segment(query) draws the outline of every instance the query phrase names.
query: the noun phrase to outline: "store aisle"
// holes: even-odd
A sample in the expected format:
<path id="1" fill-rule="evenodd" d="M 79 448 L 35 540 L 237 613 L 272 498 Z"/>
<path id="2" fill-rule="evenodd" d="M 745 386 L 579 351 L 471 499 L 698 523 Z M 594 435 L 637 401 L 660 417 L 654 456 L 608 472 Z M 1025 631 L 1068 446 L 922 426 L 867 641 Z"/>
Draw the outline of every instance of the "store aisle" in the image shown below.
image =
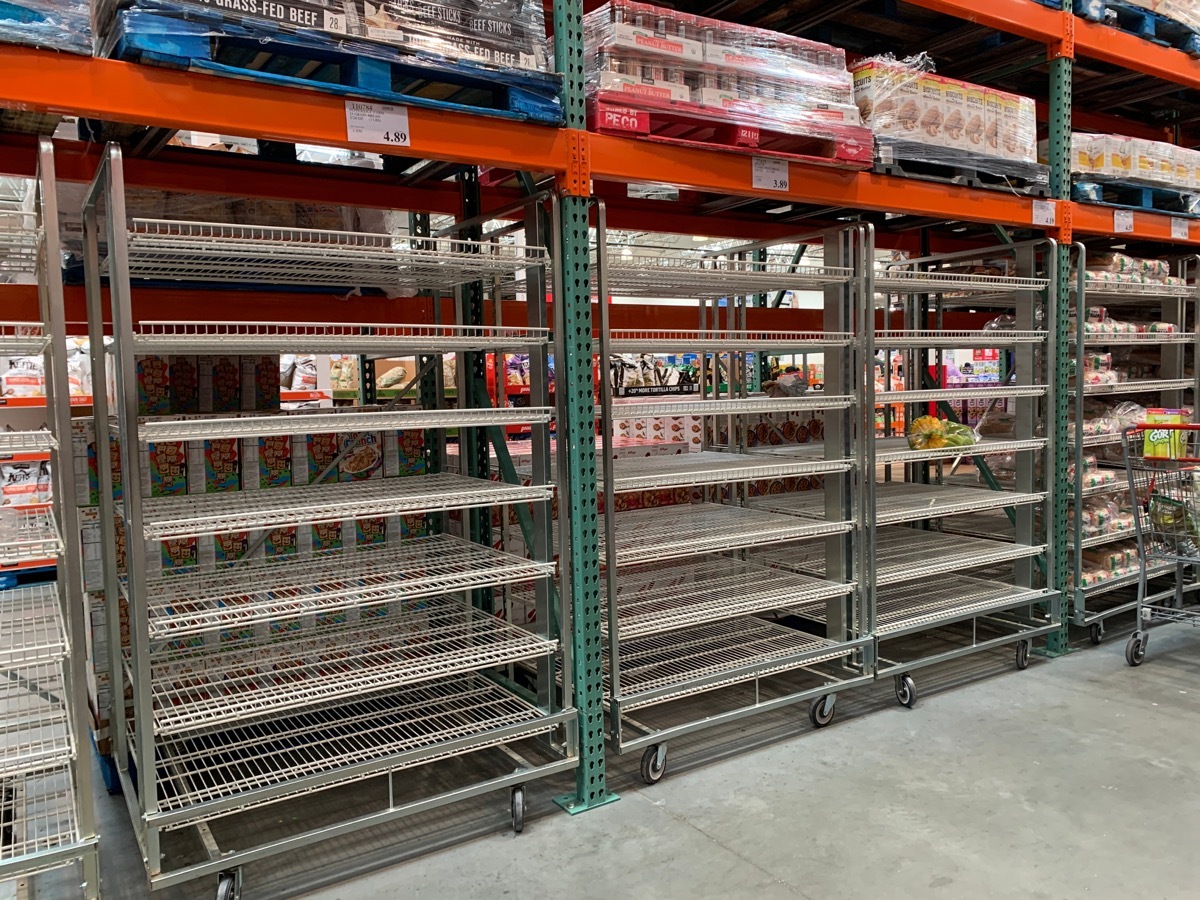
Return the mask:
<path id="1" fill-rule="evenodd" d="M 1186 837 L 1200 831 L 1200 761 L 1192 750 L 1200 721 L 1200 631 L 1173 625 L 1153 632 L 1147 663 L 1135 671 L 1124 664 L 1122 638 L 1115 633 L 1104 646 L 946 691 L 929 692 L 915 711 L 889 705 L 876 712 L 841 719 L 829 728 L 689 771 L 675 771 L 655 788 L 620 780 L 621 802 L 573 819 L 558 815 L 533 819 L 524 835 L 497 834 L 305 895 L 312 900 L 492 900 L 496 897 L 660 900 L 715 898 L 842 900 L 890 898 L 1105 898 L 1193 896 L 1200 876 L 1200 859 L 1164 832 Z M 119 798 L 102 797 L 106 898 L 142 897 L 136 858 L 115 859 L 116 846 L 129 851 Z M 210 896 L 208 882 L 194 896 Z M 246 900 L 259 896 L 247 885 Z"/>

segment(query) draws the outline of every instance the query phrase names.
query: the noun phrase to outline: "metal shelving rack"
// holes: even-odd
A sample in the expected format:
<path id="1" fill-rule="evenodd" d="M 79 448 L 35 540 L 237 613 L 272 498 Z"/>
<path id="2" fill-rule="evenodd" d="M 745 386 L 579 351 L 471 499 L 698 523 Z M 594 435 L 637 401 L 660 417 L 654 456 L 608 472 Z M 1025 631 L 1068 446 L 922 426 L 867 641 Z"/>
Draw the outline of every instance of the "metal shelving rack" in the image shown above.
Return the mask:
<path id="1" fill-rule="evenodd" d="M 1056 243 L 1035 241 L 966 252 L 906 260 L 873 272 L 873 290 L 866 293 L 865 319 L 872 322 L 882 306 L 883 328 L 866 330 L 863 349 L 864 373 L 862 467 L 864 479 L 861 535 L 865 554 L 874 562 L 860 582 L 870 631 L 878 642 L 876 677 L 893 676 L 897 701 L 911 707 L 917 698 L 914 670 L 1008 644 L 1016 644 L 1016 667 L 1025 668 L 1033 639 L 1061 629 L 1060 594 L 1053 584 L 1054 533 L 1049 477 L 1038 465 L 1039 455 L 1053 455 L 1053 438 L 1044 425 L 1055 420 L 1055 398 L 1047 376 L 1055 356 L 1054 334 L 1045 324 L 1056 322 Z M 1008 397 L 1016 423 L 1012 439 L 984 439 L 974 448 L 909 449 L 904 439 L 876 439 L 873 414 L 878 404 L 907 402 L 907 423 L 937 402 L 939 412 L 949 413 L 945 400 Z M 928 375 L 930 368 L 943 373 L 941 350 L 965 337 L 936 334 L 943 310 L 958 307 L 1012 313 L 1015 328 L 983 331 L 966 337 L 964 346 L 1000 348 L 1011 354 L 1010 383 L 1000 389 L 948 388 Z M 1016 530 L 1013 541 L 948 536 L 954 517 L 1002 508 Z M 876 352 L 903 348 L 905 391 L 876 391 L 874 372 Z M 987 468 L 986 453 L 1013 453 L 1017 472 L 1012 490 L 1002 490 Z M 954 482 L 953 465 L 971 456 L 989 486 L 973 487 Z M 898 332 L 888 328 L 894 303 L 903 310 L 904 328 Z M 1007 271 L 998 275 L 977 262 L 998 261 Z M 890 480 L 899 469 L 902 479 Z"/>
<path id="2" fill-rule="evenodd" d="M 128 486 L 114 504 L 110 465 L 99 464 L 104 576 L 115 697 L 130 691 L 130 706 L 112 713 L 116 766 L 153 888 L 216 875 L 220 890 L 239 890 L 242 864 L 490 792 L 509 792 L 514 830 L 524 828 L 525 783 L 577 767 L 577 721 L 570 687 L 554 689 L 555 659 L 571 670 L 570 650 L 556 629 L 570 617 L 552 608 L 554 565 L 549 554 L 549 411 L 546 373 L 534 378 L 528 409 L 447 408 L 443 396 L 424 409 L 367 408 L 334 415 L 261 413 L 171 421 L 139 419 L 135 360 L 140 354 L 207 353 L 354 352 L 369 358 L 420 352 L 440 386 L 441 354 L 456 353 L 460 372 L 469 356 L 519 347 L 546 361 L 545 304 L 531 302 L 528 328 L 443 324 L 427 326 L 165 322 L 136 321 L 130 304 L 131 278 L 368 285 L 456 295 L 463 315 L 465 286 L 485 279 L 498 302 L 522 272 L 541 285 L 547 260 L 538 229 L 527 234 L 527 246 L 432 237 L 412 238 L 127 219 L 120 148 L 110 145 L 85 201 L 85 262 L 93 367 L 100 384 L 107 369 L 115 374 L 115 426 L 102 391 L 95 399 L 97 446 L 107 448 L 110 428 L 118 432 L 123 472 L 139 470 L 138 450 L 156 441 L 349 432 L 342 456 L 353 450 L 363 432 L 402 428 L 471 430 L 515 421 L 531 425 L 539 451 L 530 485 L 438 472 L 343 483 L 322 481 L 273 489 L 151 498 Z M 429 534 L 285 561 L 249 556 L 226 567 L 156 574 L 146 562 L 157 541 L 241 532 L 264 536 L 269 529 L 422 513 Z M 322 791 L 336 818 L 263 839 L 253 832 L 234 847 L 219 845 L 214 821 Z M 478 511 L 499 504 L 525 504 L 531 515 L 530 559 L 503 553 L 471 540 Z M 517 628 L 489 609 L 491 588 L 519 582 L 533 584 L 538 606 L 536 628 Z M 99 286 L 102 273 L 109 278 L 114 342 L 107 350 L 99 339 L 106 317 Z M 125 572 L 120 571 L 114 548 L 114 514 L 130 536 Z M 454 758 L 463 760 L 450 785 L 427 766 Z M 129 605 L 129 648 L 115 629 L 122 601 Z M 335 789 L 372 779 L 372 801 Z M 434 438 L 432 469 L 444 469 L 444 440 Z M 195 836 L 208 853 L 199 860 L 180 848 Z M 528 664 L 529 677 L 516 683 L 517 664 Z"/>
<path id="3" fill-rule="evenodd" d="M 669 740 L 769 710 L 811 700 L 810 719 L 819 727 L 833 720 L 837 691 L 871 680 L 871 639 L 862 631 L 851 536 L 856 512 L 853 421 L 855 304 L 866 257 L 863 227 L 854 227 L 793 239 L 823 244 L 824 264 L 811 267 L 773 260 L 769 244 L 748 245 L 719 252 L 623 258 L 608 246 L 603 203 L 598 208 L 594 269 L 600 316 L 596 348 L 604 374 L 599 415 L 601 440 L 612 434 L 614 410 L 634 416 L 697 415 L 706 421 L 701 450 L 666 456 L 615 460 L 606 452 L 602 463 L 603 529 L 601 544 L 605 614 L 604 688 L 611 743 L 618 753 L 642 750 L 641 775 L 651 785 L 664 777 Z M 614 388 L 606 366 L 612 352 L 698 352 L 701 399 L 657 398 L 614 403 Z M 826 439 L 818 456 L 771 456 L 747 452 L 746 416 L 818 409 L 826 411 Z M 749 392 L 756 353 L 824 351 L 826 378 L 824 393 L 796 398 L 773 398 Z M 805 288 L 823 291 L 825 331 L 814 333 L 757 332 L 747 327 L 747 305 L 765 292 Z M 611 330 L 609 308 L 612 296 L 689 298 L 698 302 L 698 330 L 673 332 Z M 813 493 L 829 515 L 827 521 L 809 522 L 751 507 L 748 481 L 803 475 L 823 475 L 825 490 Z M 820 538 L 829 577 L 768 568 L 748 556 L 751 548 Z M 617 493 L 665 487 L 690 487 L 697 502 L 638 511 L 616 511 Z M 805 632 L 769 615 L 800 606 L 821 610 L 828 625 Z"/>
<path id="4" fill-rule="evenodd" d="M 1077 366 L 1089 350 L 1132 346 L 1157 350 L 1160 358 L 1159 378 L 1069 389 L 1069 394 L 1077 429 L 1071 448 L 1075 476 L 1070 485 L 1073 508 L 1080 511 L 1087 498 L 1108 494 L 1127 500 L 1129 488 L 1124 466 L 1121 433 L 1084 435 L 1081 430 L 1087 398 L 1097 396 L 1116 399 L 1127 397 L 1148 406 L 1156 395 L 1158 405 L 1172 409 L 1185 405 L 1188 392 L 1194 405 L 1200 397 L 1200 372 L 1187 376 L 1189 361 L 1194 369 L 1200 357 L 1200 259 L 1193 257 L 1180 262 L 1177 272 L 1184 284 L 1127 284 L 1091 281 L 1086 278 L 1087 247 L 1079 242 L 1070 249 L 1075 264 L 1070 293 L 1078 325 L 1071 337 Z M 1114 602 L 1105 602 L 1114 590 L 1136 586 L 1140 576 L 1137 570 L 1087 586 L 1080 583 L 1084 551 L 1116 542 L 1136 540 L 1136 528 L 1084 536 L 1081 516 L 1076 515 L 1069 532 L 1071 624 L 1087 628 L 1092 644 L 1102 643 L 1108 618 L 1136 609 L 1136 599 L 1121 598 Z M 1175 333 L 1088 334 L 1081 326 L 1087 319 L 1089 306 L 1114 307 L 1118 315 L 1124 310 L 1156 315 L 1159 321 L 1176 325 Z M 1084 487 L 1084 456 L 1096 452 L 1101 469 L 1115 473 L 1113 483 Z M 1177 568 L 1170 563 L 1149 568 L 1148 577 L 1173 575 Z M 1111 448 L 1116 456 L 1104 455 Z"/>
<path id="5" fill-rule="evenodd" d="M 79 524 L 74 504 L 74 474 L 69 448 L 70 420 L 63 293 L 58 246 L 58 221 L 53 147 L 46 139 L 39 142 L 36 212 L 20 216 L 21 222 L 0 230 L 0 271 L 38 275 L 41 322 L 0 322 L 0 352 L 44 356 L 49 430 L 0 434 L 0 453 L 45 452 L 51 457 L 54 503 L 15 512 L 14 532 L 0 538 L 0 568 L 45 559 L 56 563 L 56 581 L 26 584 L 0 591 L 0 661 L 7 677 L 0 691 L 0 817 L 4 820 L 0 845 L 0 881 L 23 878 L 77 862 L 81 863 L 80 891 L 89 900 L 99 897 L 100 885 L 88 741 L 84 607 L 78 554 L 69 553 L 62 537 L 78 534 Z"/>

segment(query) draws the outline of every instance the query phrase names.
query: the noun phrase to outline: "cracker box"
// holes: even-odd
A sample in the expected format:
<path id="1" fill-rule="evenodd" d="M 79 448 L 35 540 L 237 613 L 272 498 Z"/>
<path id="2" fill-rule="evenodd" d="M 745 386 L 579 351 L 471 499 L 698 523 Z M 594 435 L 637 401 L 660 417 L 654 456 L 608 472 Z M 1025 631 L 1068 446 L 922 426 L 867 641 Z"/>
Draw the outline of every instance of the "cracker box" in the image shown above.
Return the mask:
<path id="1" fill-rule="evenodd" d="M 138 398 L 138 414 L 145 416 L 167 415 L 171 410 L 169 384 L 169 364 L 167 356 L 136 356 L 135 363 Z"/>
<path id="2" fill-rule="evenodd" d="M 919 126 L 920 140 L 927 145 L 944 146 L 945 140 L 943 131 L 946 119 L 944 102 L 944 79 L 930 73 L 922 73 L 917 80 L 917 92 L 920 115 Z"/>
<path id="3" fill-rule="evenodd" d="M 241 364 L 240 357 L 231 355 L 198 356 L 199 378 L 198 376 L 199 410 L 206 413 L 233 413 L 241 410 Z"/>
<path id="4" fill-rule="evenodd" d="M 984 153 L 986 149 L 986 135 L 987 129 L 985 99 L 986 90 L 979 86 L 967 84 L 965 94 L 966 118 L 965 135 L 965 149 L 974 153 Z"/>
<path id="5" fill-rule="evenodd" d="M 1133 139 L 1114 135 L 1106 135 L 1104 139 L 1105 145 L 1105 162 L 1103 174 L 1116 178 L 1132 178 L 1135 172 Z"/>
<path id="6" fill-rule="evenodd" d="M 234 438 L 223 438 L 188 442 L 188 493 L 193 494 L 215 493 L 240 490 L 241 484 L 240 441 Z"/>
<path id="7" fill-rule="evenodd" d="M 170 356 L 169 363 L 169 385 L 170 411 L 175 414 L 194 414 L 200 412 L 199 379 L 198 357 L 193 355 Z"/>
<path id="8" fill-rule="evenodd" d="M 1003 107 L 1002 96 L 999 92 L 985 88 L 983 92 L 985 139 L 982 152 L 989 156 L 996 157 L 1002 156 L 1001 143 L 1001 131 L 1003 123 Z"/>
<path id="9" fill-rule="evenodd" d="M 853 80 L 854 98 L 864 122 L 877 134 L 893 134 L 897 129 L 896 83 L 901 77 L 900 70 L 877 61 L 869 61 L 856 65 L 851 69 Z"/>
<path id="10" fill-rule="evenodd" d="M 242 409 L 248 411 L 273 411 L 280 409 L 281 378 L 280 380 L 279 356 L 243 356 L 241 364 Z"/>
<path id="11" fill-rule="evenodd" d="M 957 150 L 967 150 L 966 123 L 967 112 L 966 101 L 967 88 L 964 83 L 947 78 L 943 85 L 943 95 L 942 99 L 945 117 L 942 129 L 944 146 Z"/>

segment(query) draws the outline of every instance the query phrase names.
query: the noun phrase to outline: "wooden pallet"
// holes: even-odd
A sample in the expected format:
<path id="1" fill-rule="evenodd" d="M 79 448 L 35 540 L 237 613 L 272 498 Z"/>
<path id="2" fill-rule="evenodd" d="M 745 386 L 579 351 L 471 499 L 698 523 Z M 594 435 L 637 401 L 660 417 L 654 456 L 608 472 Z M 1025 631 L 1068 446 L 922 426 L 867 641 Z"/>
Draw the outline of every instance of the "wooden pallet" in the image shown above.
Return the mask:
<path id="1" fill-rule="evenodd" d="M 1115 183 L 1096 181 L 1077 181 L 1072 186 L 1072 199 L 1078 202 L 1096 204 L 1142 211 L 1166 213 L 1174 215 L 1200 216 L 1200 195 L 1178 190 L 1128 183 Z"/>
<path id="2" fill-rule="evenodd" d="M 792 134 L 769 127 L 737 123 L 715 118 L 712 112 L 685 110 L 641 109 L 610 102 L 600 98 L 590 98 L 588 106 L 589 130 L 600 133 L 634 137 L 653 142 L 783 158 L 794 161 L 859 170 L 871 167 L 873 152 L 873 139 L 869 130 L 858 126 L 834 125 L 825 130 L 815 126 L 810 134 Z"/>
<path id="3" fill-rule="evenodd" d="M 158 0 L 136 0 L 136 5 L 116 12 L 107 38 L 106 55 L 126 61 L 324 92 L 381 102 L 493 116 L 555 126 L 562 125 L 561 76 L 549 73 L 492 67 L 428 55 L 418 56 L 383 44 L 312 29 L 284 28 L 266 20 L 225 16 L 217 11 Z"/>

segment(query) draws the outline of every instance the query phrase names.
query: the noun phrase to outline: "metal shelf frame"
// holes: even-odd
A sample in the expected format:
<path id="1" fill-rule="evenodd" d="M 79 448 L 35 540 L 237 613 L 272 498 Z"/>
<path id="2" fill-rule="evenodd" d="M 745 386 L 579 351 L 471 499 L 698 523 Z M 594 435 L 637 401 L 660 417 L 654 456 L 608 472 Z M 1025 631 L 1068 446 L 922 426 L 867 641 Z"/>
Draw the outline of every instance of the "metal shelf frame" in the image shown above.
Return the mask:
<path id="1" fill-rule="evenodd" d="M 7 674 L 0 695 L 0 769 L 5 840 L 0 848 L 0 881 L 26 877 L 79 862 L 79 894 L 88 900 L 99 897 L 100 875 L 93 806 L 91 758 L 86 751 L 91 724 L 88 705 L 85 604 L 82 595 L 78 514 L 74 504 L 75 473 L 70 450 L 71 419 L 54 148 L 46 137 L 37 141 L 34 210 L 18 215 L 19 222 L 0 230 L 0 271 L 17 266 L 37 277 L 39 321 L 0 323 L 0 353 L 41 355 L 44 363 L 47 425 L 42 431 L 0 433 L 0 454 L 48 453 L 53 481 L 53 501 L 48 505 L 18 510 L 17 535 L 0 546 L 0 565 L 54 564 L 56 580 L 0 591 L 0 662 Z"/>
<path id="2" fill-rule="evenodd" d="M 1177 332 L 1101 335 L 1087 333 L 1079 327 L 1070 335 L 1076 360 L 1083 360 L 1086 347 L 1129 346 L 1159 350 L 1159 379 L 1106 385 L 1088 385 L 1081 391 L 1072 388 L 1069 397 L 1077 430 L 1070 447 L 1075 477 L 1071 482 L 1071 503 L 1078 512 L 1089 497 L 1112 494 L 1123 506 L 1128 504 L 1128 480 L 1123 469 L 1119 469 L 1120 480 L 1112 486 L 1086 487 L 1083 482 L 1085 456 L 1092 447 L 1120 445 L 1121 435 L 1082 435 L 1077 428 L 1084 421 L 1086 397 L 1157 394 L 1157 403 L 1140 397 L 1143 404 L 1177 409 L 1185 403 L 1188 390 L 1194 405 L 1200 394 L 1200 322 L 1200 257 L 1189 257 L 1176 262 L 1174 273 L 1185 283 L 1173 286 L 1100 283 L 1086 278 L 1087 245 L 1078 241 L 1070 249 L 1073 271 L 1071 291 L 1077 322 L 1087 321 L 1088 307 L 1117 305 L 1122 310 L 1136 310 L 1176 326 Z M 1136 602 L 1096 605 L 1096 598 L 1137 582 L 1137 576 L 1122 576 L 1086 586 L 1080 583 L 1086 549 L 1136 538 L 1136 530 L 1087 536 L 1083 533 L 1082 516 L 1074 515 L 1065 552 L 1070 560 L 1069 585 L 1063 585 L 1069 600 L 1070 624 L 1092 629 L 1093 639 L 1102 636 L 1105 620 L 1135 608 Z M 1189 363 L 1194 369 L 1192 377 L 1185 375 Z"/>
<path id="3" fill-rule="evenodd" d="M 604 454 L 601 488 L 604 504 L 602 553 L 606 615 L 604 668 L 609 737 L 618 754 L 645 748 L 646 757 L 665 761 L 668 739 L 820 695 L 832 712 L 836 690 L 871 680 L 871 639 L 860 632 L 851 530 L 855 512 L 853 434 L 857 313 L 872 250 L 870 228 L 858 225 L 778 242 L 820 245 L 825 253 L 822 266 L 801 266 L 771 261 L 774 242 L 745 245 L 714 253 L 622 260 L 608 249 L 605 204 L 597 200 L 594 295 L 599 298 L 598 338 L 594 345 L 602 374 L 599 423 L 602 434 L 611 434 L 615 414 L 642 404 L 616 404 L 608 363 L 614 353 L 699 352 L 700 385 L 716 385 L 701 401 L 657 400 L 645 407 L 703 417 L 705 425 L 700 452 L 614 461 Z M 825 396 L 775 400 L 750 395 L 758 374 L 758 354 L 811 347 L 825 352 Z M 825 440 L 816 456 L 747 454 L 749 418 L 768 412 L 825 409 Z M 751 332 L 747 327 L 747 309 L 772 291 L 806 287 L 824 290 L 824 331 L 815 333 Z M 746 508 L 751 480 L 822 473 L 827 522 L 807 521 Z M 609 327 L 611 296 L 686 297 L 697 302 L 698 329 L 684 332 L 614 331 Z M 822 536 L 829 553 L 829 579 L 813 579 L 720 557 L 693 558 L 714 551 L 736 551 L 777 541 Z M 737 704 L 725 709 L 717 688 L 763 680 L 794 669 L 822 670 L 821 687 L 788 690 L 768 703 Z M 616 494 L 664 485 L 711 490 L 720 502 L 617 513 Z M 745 616 L 808 601 L 826 604 L 829 624 L 822 637 Z M 696 695 L 716 706 L 701 718 L 659 729 L 629 716 L 634 710 Z M 688 584 L 639 589 L 646 571 L 629 567 L 653 561 L 656 576 L 680 575 Z"/>
<path id="4" fill-rule="evenodd" d="M 445 234 L 428 237 L 427 217 L 416 214 L 413 238 L 127 219 L 121 148 L 108 145 L 84 200 L 84 269 L 93 370 L 100 382 L 113 375 L 115 407 L 104 394 L 95 398 L 96 446 L 106 448 L 115 426 L 124 473 L 139 472 L 138 448 L 156 441 L 335 432 L 359 435 L 375 429 L 424 429 L 427 473 L 353 481 L 317 483 L 268 490 L 147 498 L 134 478 L 115 502 L 109 460 L 100 459 L 100 517 L 113 696 L 131 692 L 132 702 L 109 708 L 117 770 L 152 888 L 169 887 L 462 799 L 502 791 L 524 801 L 524 783 L 578 768 L 580 727 L 571 684 L 555 687 L 556 662 L 572 670 L 573 648 L 558 629 L 571 618 L 555 585 L 550 533 L 551 509 L 547 303 L 530 302 L 524 326 L 482 323 L 485 298 L 498 309 L 518 272 L 532 297 L 545 297 L 548 271 L 542 194 L 484 216 L 461 218 Z M 432 374 L 422 380 L 420 410 L 366 409 L 346 413 L 169 421 L 138 417 L 135 357 L 147 353 L 270 353 L 351 351 L 367 366 L 373 357 L 415 353 Z M 419 288 L 431 294 L 437 318 L 429 326 L 134 321 L 130 279 L 145 276 L 321 285 L 349 282 Z M 429 536 L 280 563 L 250 553 L 226 569 L 162 575 L 149 567 L 147 542 L 245 531 L 260 545 L 271 528 L 423 514 Z M 335 824 L 298 828 L 288 837 L 223 852 L 206 826 L 207 821 L 372 777 L 388 776 L 383 810 L 349 805 Z M 393 803 L 389 781 L 398 770 L 496 748 L 518 764 L 509 774 L 488 777 L 485 757 L 453 786 L 434 786 L 417 801 Z M 483 378 L 488 353 L 500 372 L 507 349 L 528 350 L 531 362 L 530 409 L 492 409 Z M 505 424 L 531 424 L 533 459 L 527 483 L 493 479 L 476 462 L 504 449 Z M 487 506 L 513 504 L 523 513 L 528 559 L 492 550 Z M 496 616 L 492 589 L 515 582 L 532 584 L 537 613 L 531 629 Z M 179 861 L 163 854 L 165 831 L 194 827 L 212 852 L 207 862 Z M 482 243 L 474 226 L 504 214 L 525 218 L 525 245 Z M 440 356 L 454 352 L 457 368 L 459 410 L 447 409 Z M 446 474 L 445 428 L 458 428 L 464 475 Z M 114 517 L 133 535 L 123 573 L 116 560 Z M 315 742 L 300 765 L 293 743 L 306 735 Z M 454 297 L 452 322 L 441 322 L 442 295 Z M 119 632 L 121 602 L 128 605 L 128 647 Z M 450 511 L 458 511 L 462 537 L 450 537 Z M 102 272 L 109 279 L 110 316 L 101 289 Z M 533 679 L 522 686 L 512 680 L 518 666 Z M 215 755 L 197 763 L 196 747 L 209 747 Z M 101 340 L 106 321 L 113 323 L 110 347 Z"/>

